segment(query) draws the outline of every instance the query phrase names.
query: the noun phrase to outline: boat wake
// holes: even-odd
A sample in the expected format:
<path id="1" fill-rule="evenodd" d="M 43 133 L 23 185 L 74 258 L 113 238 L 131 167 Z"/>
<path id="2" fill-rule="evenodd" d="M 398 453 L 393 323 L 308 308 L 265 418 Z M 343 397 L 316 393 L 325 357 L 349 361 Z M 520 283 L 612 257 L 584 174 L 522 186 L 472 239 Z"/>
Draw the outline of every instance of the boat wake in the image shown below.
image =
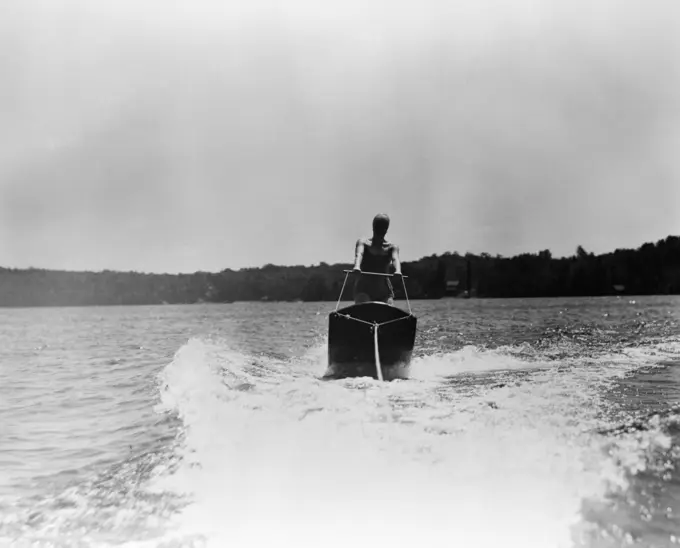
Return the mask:
<path id="1" fill-rule="evenodd" d="M 644 452 L 670 444 L 668 434 L 658 429 L 637 444 L 618 443 L 621 433 L 613 430 L 607 390 L 626 375 L 659 362 L 659 352 L 678 357 L 678 343 L 585 358 L 528 357 L 514 348 L 487 350 L 472 347 L 413 359 L 411 380 L 383 383 L 367 377 L 322 381 L 326 355 L 325 344 L 311 348 L 305 356 L 294 360 L 235 352 L 226 343 L 192 338 L 160 374 L 161 400 L 157 411 L 177 415 L 181 425 L 172 466 L 160 467 L 146 487 L 149 492 L 172 493 L 186 503 L 173 517 L 165 539 L 172 546 L 198 542 L 206 546 L 337 546 L 412 545 L 481 547 L 512 546 L 549 548 L 588 545 L 595 524 L 583 518 L 588 508 L 627 488 L 631 468 L 644 466 Z"/>

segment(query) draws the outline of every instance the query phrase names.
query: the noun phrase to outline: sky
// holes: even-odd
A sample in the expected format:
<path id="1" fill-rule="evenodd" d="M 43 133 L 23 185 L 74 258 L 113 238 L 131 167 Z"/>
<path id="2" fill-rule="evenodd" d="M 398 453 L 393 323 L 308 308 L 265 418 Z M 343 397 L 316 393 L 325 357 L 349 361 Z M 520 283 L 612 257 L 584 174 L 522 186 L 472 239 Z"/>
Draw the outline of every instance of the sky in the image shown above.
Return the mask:
<path id="1" fill-rule="evenodd" d="M 4 0 L 0 6 L 0 266 L 82 270 L 134 270 L 148 272 L 219 271 L 267 264 L 306 265 L 352 261 L 357 237 L 370 235 L 372 216 L 385 211 L 393 220 L 387 237 L 400 246 L 402 262 L 448 251 L 511 255 L 548 249 L 556 256 L 573 256 L 578 245 L 598 254 L 680 234 L 680 4 L 675 0 L 410 0 L 248 0 L 227 2 L 214 0 Z"/>

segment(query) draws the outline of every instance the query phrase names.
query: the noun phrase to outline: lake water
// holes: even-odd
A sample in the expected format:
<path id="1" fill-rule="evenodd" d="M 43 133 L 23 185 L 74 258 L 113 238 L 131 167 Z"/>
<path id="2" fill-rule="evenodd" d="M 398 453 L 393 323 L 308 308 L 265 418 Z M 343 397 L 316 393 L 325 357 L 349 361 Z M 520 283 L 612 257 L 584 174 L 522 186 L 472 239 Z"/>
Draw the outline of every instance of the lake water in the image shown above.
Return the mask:
<path id="1" fill-rule="evenodd" d="M 411 304 L 420 321 L 411 380 L 384 383 L 371 379 L 319 380 L 325 370 L 327 317 L 335 303 L 245 303 L 181 306 L 1 309 L 0 317 L 0 546 L 138 547 L 223 546 L 361 547 L 365 546 L 558 547 L 675 547 L 680 539 L 680 297 L 416 301 Z"/>

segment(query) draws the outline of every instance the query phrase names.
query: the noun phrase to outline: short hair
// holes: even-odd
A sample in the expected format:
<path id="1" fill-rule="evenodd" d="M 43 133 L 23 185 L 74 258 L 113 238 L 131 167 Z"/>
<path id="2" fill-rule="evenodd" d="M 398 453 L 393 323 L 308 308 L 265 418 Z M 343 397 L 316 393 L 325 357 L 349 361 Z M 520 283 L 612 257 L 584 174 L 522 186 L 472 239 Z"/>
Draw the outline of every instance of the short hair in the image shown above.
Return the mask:
<path id="1" fill-rule="evenodd" d="M 388 215 L 384 213 L 380 213 L 375 216 L 372 223 L 374 229 L 378 228 L 382 228 L 387 229 L 390 223 L 390 219 Z"/>

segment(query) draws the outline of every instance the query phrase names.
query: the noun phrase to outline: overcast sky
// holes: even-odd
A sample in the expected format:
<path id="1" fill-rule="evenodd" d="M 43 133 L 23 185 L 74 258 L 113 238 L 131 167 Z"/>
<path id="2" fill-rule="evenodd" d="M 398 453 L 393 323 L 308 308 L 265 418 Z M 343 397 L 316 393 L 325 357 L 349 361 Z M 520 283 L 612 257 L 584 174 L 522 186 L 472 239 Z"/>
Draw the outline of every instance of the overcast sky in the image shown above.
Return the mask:
<path id="1" fill-rule="evenodd" d="M 557 256 L 572 255 L 579 244 L 597 253 L 654 241 L 680 232 L 680 2 L 607 0 L 410 0 L 241 0 L 232 2 L 201 0 L 4 0 L 0 5 L 0 266 L 188 272 L 262 265 L 352 261 L 356 237 L 369 234 L 372 216 L 382 211 L 393 218 L 388 237 L 400 244 L 403 261 L 449 251 L 510 255 L 549 249 Z"/>

